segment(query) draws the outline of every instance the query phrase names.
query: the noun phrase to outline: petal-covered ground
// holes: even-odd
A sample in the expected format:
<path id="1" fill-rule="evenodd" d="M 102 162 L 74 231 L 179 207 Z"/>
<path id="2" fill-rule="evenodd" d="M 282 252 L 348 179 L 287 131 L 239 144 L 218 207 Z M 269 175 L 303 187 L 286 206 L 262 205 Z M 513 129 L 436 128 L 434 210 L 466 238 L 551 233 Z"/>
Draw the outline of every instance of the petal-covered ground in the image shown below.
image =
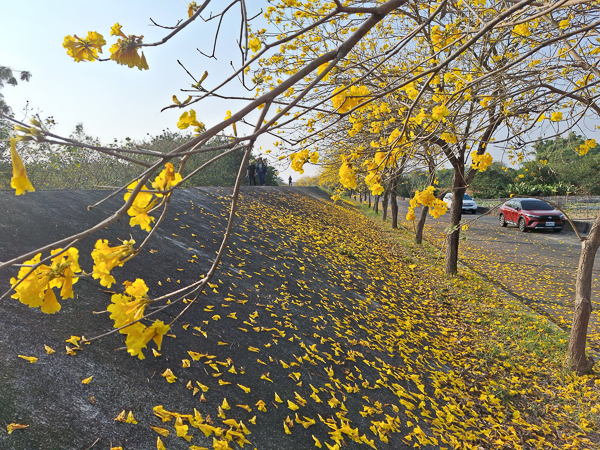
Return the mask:
<path id="1" fill-rule="evenodd" d="M 464 215 L 463 222 L 469 223 L 467 232 L 463 234 L 459 252 L 460 261 L 540 313 L 548 317 L 564 330 L 569 331 L 572 322 L 573 302 L 575 295 L 575 280 L 581 247 L 574 233 L 565 231 L 560 234 L 536 231 L 522 234 L 514 225 L 504 229 L 498 225 L 497 216 L 495 212 L 487 217 Z M 588 334 L 589 346 L 596 356 L 600 355 L 600 322 L 598 314 L 600 303 L 600 258 L 596 259 L 592 288 L 592 297 L 593 309 Z M 444 230 L 448 225 L 448 217 L 443 217 L 437 220 L 428 217 L 425 232 L 426 239 L 438 246 L 444 246 Z M 409 229 L 413 229 L 413 224 L 404 220 L 402 224 Z M 402 220 L 406 215 L 401 213 Z"/>
<path id="2" fill-rule="evenodd" d="M 575 377 L 561 369 L 566 336 L 544 319 L 524 311 L 518 303 L 497 293 L 471 272 L 450 280 L 443 277 L 436 249 L 413 247 L 409 233 L 391 233 L 346 203 L 332 204 L 320 190 L 308 188 L 245 188 L 229 248 L 210 287 L 171 330 L 159 353 L 146 349 L 144 361 L 122 352 L 123 336 L 111 335 L 68 356 L 63 349 L 70 335 L 91 337 L 112 327 L 105 310 L 112 292 L 85 278 L 76 285 L 80 297 L 65 303 L 61 311 L 50 317 L 10 299 L 3 301 L 0 358 L 5 369 L 0 376 L 0 424 L 29 425 L 0 434 L 0 448 L 22 449 L 43 448 L 203 449 L 255 448 L 263 449 L 542 448 L 592 448 L 598 445 L 600 381 L 596 376 Z M 154 298 L 193 281 L 207 271 L 220 242 L 232 191 L 225 189 L 196 189 L 175 192 L 171 212 L 148 250 L 114 272 L 118 282 L 144 278 Z M 0 242 L 7 257 L 82 227 L 90 219 L 84 208 L 101 194 L 89 193 L 45 193 L 21 203 L 7 196 L 0 197 L 0 205 L 8 212 L 0 221 L 6 232 Z M 130 228 L 116 225 L 98 237 L 113 241 L 129 237 Z M 46 235 L 32 235 L 15 226 L 25 218 Z M 48 211 L 60 198 L 70 205 L 69 216 Z M 177 315 L 180 305 L 158 315 L 165 321 Z M 93 240 L 81 247 L 82 255 L 92 250 Z M 0 280 L 5 286 L 10 274 L 2 272 Z M 33 364 L 17 355 L 39 358 Z M 89 272 L 90 258 L 80 263 Z M 57 351 L 47 355 L 44 343 Z"/>

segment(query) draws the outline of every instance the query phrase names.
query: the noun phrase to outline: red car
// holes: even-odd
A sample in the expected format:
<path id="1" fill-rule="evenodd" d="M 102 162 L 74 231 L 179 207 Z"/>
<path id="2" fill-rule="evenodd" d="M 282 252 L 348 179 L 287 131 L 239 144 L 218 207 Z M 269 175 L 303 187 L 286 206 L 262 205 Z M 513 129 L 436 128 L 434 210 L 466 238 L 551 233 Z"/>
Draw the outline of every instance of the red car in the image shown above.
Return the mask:
<path id="1" fill-rule="evenodd" d="M 562 213 L 547 203 L 539 199 L 523 198 L 509 200 L 500 207 L 499 222 L 501 227 L 505 227 L 510 223 L 518 226 L 520 231 L 525 232 L 529 229 L 537 229 L 552 230 L 559 233 L 563 228 L 565 217 Z"/>

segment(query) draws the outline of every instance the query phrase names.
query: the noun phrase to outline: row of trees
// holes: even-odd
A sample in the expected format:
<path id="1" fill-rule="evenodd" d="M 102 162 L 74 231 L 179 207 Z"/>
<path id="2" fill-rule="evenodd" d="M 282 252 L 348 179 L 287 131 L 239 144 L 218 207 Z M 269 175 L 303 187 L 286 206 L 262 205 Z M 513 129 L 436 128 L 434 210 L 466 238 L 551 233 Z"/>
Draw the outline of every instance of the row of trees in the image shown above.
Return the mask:
<path id="1" fill-rule="evenodd" d="M 18 146 L 19 153 L 27 164 L 27 174 L 33 185 L 38 189 L 46 190 L 115 188 L 136 179 L 139 170 L 137 164 L 121 160 L 109 154 L 91 152 L 87 149 L 72 145 L 57 147 L 46 142 L 30 143 Z M 196 173 L 183 183 L 181 187 L 204 186 L 230 186 L 234 184 L 239 166 L 243 158 L 243 150 L 239 149 L 218 159 L 204 170 Z M 110 144 L 115 148 L 146 149 L 166 154 L 191 139 L 191 134 L 167 129 L 157 136 L 149 136 L 141 141 L 127 139 L 123 142 Z M 9 138 L 12 128 L 8 122 L 0 120 L 0 189 L 9 189 L 12 169 L 9 144 Z M 184 177 L 219 154 L 220 150 L 216 150 L 190 156 L 181 171 Z M 78 143 L 84 143 L 90 146 L 102 146 L 102 141 L 87 134 L 82 124 L 78 124 L 69 138 Z M 266 182 L 267 186 L 283 184 L 273 166 L 269 166 Z M 226 144 L 230 137 L 217 136 L 206 144 L 207 148 Z M 51 119 L 45 122 L 52 128 Z M 145 160 L 151 161 L 146 155 Z"/>
<path id="2" fill-rule="evenodd" d="M 55 135 L 42 123 L 19 124 L 21 140 L 77 146 L 116 157 L 140 167 L 137 184 L 131 185 L 125 205 L 96 227 L 1 264 L 0 268 L 30 259 L 34 254 L 78 242 L 79 238 L 112 223 L 134 206 L 144 212 L 145 203 L 135 204 L 139 192 L 157 175 L 152 188 L 160 195 L 171 195 L 173 188 L 196 172 L 172 174 L 171 161 L 184 164 L 195 155 L 219 150 L 223 157 L 241 148 L 243 152 L 233 195 L 231 214 L 223 245 L 228 239 L 246 164 L 258 137 L 268 134 L 277 137 L 276 152 L 300 172 L 305 163 L 322 163 L 327 181 L 346 189 L 366 189 L 394 205 L 402 175 L 425 170 L 429 186 L 433 186 L 439 168 L 452 167 L 451 189 L 455 198 L 450 211 L 451 232 L 447 235 L 445 269 L 448 275 L 457 274 L 462 194 L 493 162 L 487 147 L 493 144 L 516 162 L 524 158 L 528 147 L 542 131 L 551 140 L 600 113 L 597 97 L 600 78 L 596 37 L 600 27 L 600 6 L 593 0 L 570 0 L 545 4 L 532 0 L 494 0 L 469 2 L 388 0 L 382 1 L 285 1 L 266 4 L 263 16 L 268 28 L 254 27 L 245 0 L 235 0 L 205 21 L 219 20 L 238 3 L 242 12 L 239 32 L 240 63 L 226 79 L 214 81 L 188 72 L 194 83 L 182 89 L 190 97 L 182 102 L 175 97 L 169 108 L 184 109 L 179 128 L 192 127 L 196 135 L 165 153 L 147 149 L 93 146 Z M 583 372 L 592 365 L 585 354 L 586 333 L 591 310 L 591 272 L 595 253 L 600 243 L 600 214 L 587 238 L 583 236 L 569 358 L 573 368 Z M 166 29 L 163 40 L 147 44 L 140 35 L 125 36 L 117 23 L 110 32 L 119 40 L 112 47 L 110 61 L 142 69 L 152 67 L 151 58 L 137 52 L 168 44 L 172 37 L 191 26 L 214 1 L 190 5 L 187 18 Z M 247 102 L 243 107 L 209 129 L 195 119 L 194 105 L 209 97 Z M 63 46 L 76 61 L 97 62 L 105 40 L 98 32 L 90 32 L 86 39 L 68 35 Z M 414 197 L 414 206 L 423 205 L 420 228 L 428 210 L 434 215 L 444 214 L 446 206 L 427 189 Z M 206 277 L 181 291 L 195 299 L 217 268 L 219 256 Z M 234 132 L 232 138 L 207 148 L 226 128 Z M 232 81 L 238 80 L 251 94 L 232 95 Z M 161 201 L 160 208 L 168 208 L 168 201 Z"/>

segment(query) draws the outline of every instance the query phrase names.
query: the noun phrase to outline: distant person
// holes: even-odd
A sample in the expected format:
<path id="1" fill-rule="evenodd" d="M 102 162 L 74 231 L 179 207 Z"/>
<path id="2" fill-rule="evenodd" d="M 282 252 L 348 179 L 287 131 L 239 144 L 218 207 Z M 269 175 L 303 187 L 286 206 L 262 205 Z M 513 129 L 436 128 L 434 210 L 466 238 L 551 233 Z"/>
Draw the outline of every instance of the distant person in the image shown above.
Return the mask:
<path id="1" fill-rule="evenodd" d="M 256 186 L 256 179 L 255 177 L 257 168 L 254 160 L 251 160 L 247 168 L 247 175 L 249 180 L 249 184 L 252 185 Z"/>
<path id="2" fill-rule="evenodd" d="M 257 163 L 256 168 L 259 178 L 260 185 L 263 186 L 265 185 L 265 179 L 267 172 L 267 166 L 265 162 L 264 163 L 262 158 L 258 158 L 258 162 Z"/>
<path id="3" fill-rule="evenodd" d="M 289 186 L 292 186 L 292 177 L 290 174 L 289 179 Z"/>

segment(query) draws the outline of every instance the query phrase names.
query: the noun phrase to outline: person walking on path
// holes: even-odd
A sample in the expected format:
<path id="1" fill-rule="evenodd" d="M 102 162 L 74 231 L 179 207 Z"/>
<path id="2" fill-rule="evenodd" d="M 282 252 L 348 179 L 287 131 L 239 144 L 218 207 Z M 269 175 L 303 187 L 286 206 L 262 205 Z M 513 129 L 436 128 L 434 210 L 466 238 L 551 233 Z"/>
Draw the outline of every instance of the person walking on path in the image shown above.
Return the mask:
<path id="1" fill-rule="evenodd" d="M 258 158 L 258 162 L 257 163 L 256 168 L 259 178 L 260 185 L 263 186 L 265 185 L 265 179 L 267 172 L 267 166 L 265 162 L 264 163 L 262 158 Z"/>
<path id="2" fill-rule="evenodd" d="M 256 180 L 255 176 L 257 167 L 256 169 L 255 161 L 251 159 L 250 163 L 247 168 L 247 175 L 249 180 L 249 184 L 252 185 L 256 186 Z"/>
<path id="3" fill-rule="evenodd" d="M 289 186 L 292 186 L 292 177 L 290 174 L 289 179 Z"/>

